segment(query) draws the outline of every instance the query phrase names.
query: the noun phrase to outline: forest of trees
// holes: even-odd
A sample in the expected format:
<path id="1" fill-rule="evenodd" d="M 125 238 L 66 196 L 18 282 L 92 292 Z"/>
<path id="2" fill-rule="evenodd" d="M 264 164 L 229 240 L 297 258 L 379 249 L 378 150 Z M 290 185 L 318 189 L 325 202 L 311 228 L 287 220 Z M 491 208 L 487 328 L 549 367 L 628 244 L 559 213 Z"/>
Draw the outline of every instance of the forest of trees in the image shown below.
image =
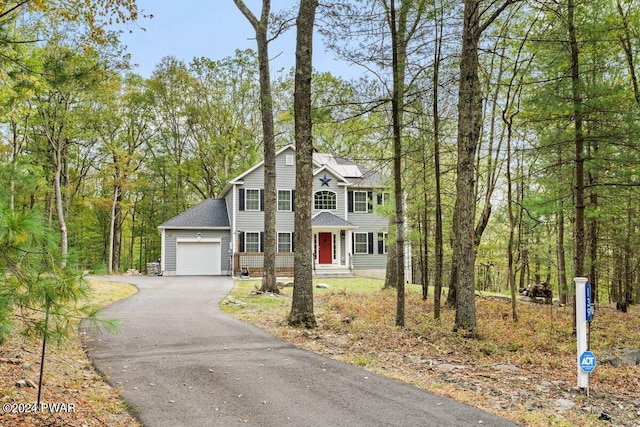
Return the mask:
<path id="1" fill-rule="evenodd" d="M 449 286 L 448 303 L 472 306 L 475 291 L 515 292 L 534 283 L 548 282 L 564 303 L 571 295 L 572 276 L 587 276 L 601 299 L 628 304 L 640 302 L 640 88 L 638 84 L 640 41 L 640 3 L 636 0 L 499 0 L 334 0 L 318 5 L 316 28 L 337 57 L 363 68 L 363 78 L 348 81 L 329 73 L 314 73 L 311 86 L 313 148 L 347 157 L 385 172 L 398 209 L 387 213 L 402 242 L 394 256 L 411 247 L 412 277 L 405 278 L 423 286 L 425 298 L 434 288 L 439 302 L 442 287 Z M 193 58 L 189 64 L 167 55 L 148 78 L 135 74 L 117 33 L 95 31 L 96 20 L 81 14 L 70 17 L 56 8 L 22 7 L 23 2 L 8 2 L 0 15 L 0 125 L 0 242 L 8 241 L 6 219 L 16 212 L 38 213 L 55 233 L 61 255 L 72 254 L 83 271 L 118 272 L 133 268 L 142 271 L 161 254 L 157 226 L 207 197 L 215 197 L 231 179 L 263 158 L 263 124 L 258 54 L 252 50 L 238 50 L 233 58 Z M 271 70 L 271 96 L 275 147 L 294 142 L 294 70 Z M 462 328 L 473 330 L 476 314 L 466 312 L 455 323 Z M 276 18 L 273 31 L 285 28 Z"/>

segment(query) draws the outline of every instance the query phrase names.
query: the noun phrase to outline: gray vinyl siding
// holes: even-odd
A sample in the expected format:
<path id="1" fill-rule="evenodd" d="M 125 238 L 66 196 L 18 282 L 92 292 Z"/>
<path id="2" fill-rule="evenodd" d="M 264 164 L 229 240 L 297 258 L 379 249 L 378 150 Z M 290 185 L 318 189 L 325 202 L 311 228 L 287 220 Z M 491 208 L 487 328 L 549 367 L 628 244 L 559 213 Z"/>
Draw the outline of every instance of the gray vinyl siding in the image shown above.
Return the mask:
<path id="1" fill-rule="evenodd" d="M 238 231 L 245 232 L 259 232 L 263 230 L 264 222 L 264 216 L 262 211 L 239 211 L 239 204 L 236 207 L 236 226 Z M 238 204 L 240 199 L 239 192 L 241 189 L 246 191 L 251 189 L 260 190 L 264 188 L 264 166 L 260 166 L 242 178 L 243 183 L 245 184 L 236 186 L 234 191 L 236 192 L 236 201 Z"/>
<path id="2" fill-rule="evenodd" d="M 327 170 L 325 169 L 314 176 L 313 184 L 312 205 L 312 217 L 322 211 L 314 209 L 314 203 L 315 193 L 320 191 L 327 190 L 336 193 L 336 210 L 328 211 L 345 220 L 346 203 L 345 196 L 345 185 L 338 185 L 339 179 Z M 326 174 L 326 177 L 332 179 L 328 182 L 329 186 L 322 186 L 321 180 Z"/>
<path id="3" fill-rule="evenodd" d="M 374 232 L 374 254 L 353 254 L 353 268 L 356 270 L 382 270 L 386 269 L 387 254 L 378 254 L 377 247 L 377 233 Z"/>
<path id="4" fill-rule="evenodd" d="M 355 191 L 368 191 L 373 192 L 373 200 L 370 201 L 373 207 L 373 212 L 369 213 L 349 212 L 347 220 L 359 228 L 353 232 L 373 233 L 373 254 L 353 254 L 353 265 L 355 270 L 378 270 L 386 268 L 387 254 L 378 254 L 378 233 L 386 233 L 388 230 L 388 219 L 379 216 L 376 212 L 377 204 L 376 191 L 372 189 L 359 189 Z"/>
<path id="5" fill-rule="evenodd" d="M 283 151 L 277 158 L 276 161 L 277 174 L 276 179 L 276 190 L 295 190 L 295 183 L 296 179 L 295 172 L 295 151 L 290 149 Z M 278 211 L 276 217 L 276 228 L 277 232 L 294 232 L 294 207 L 292 204 L 292 209 L 290 212 Z M 293 156 L 294 165 L 286 165 L 286 155 Z M 295 199 L 291 201 L 295 204 Z"/>
<path id="6" fill-rule="evenodd" d="M 276 190 L 295 190 L 295 151 L 289 149 L 281 153 L 276 159 Z M 236 206 L 236 227 L 238 231 L 251 232 L 259 232 L 264 230 L 264 213 L 261 211 L 241 211 Z M 239 189 L 264 189 L 264 167 L 261 165 L 250 173 L 242 178 L 243 185 L 236 186 L 235 191 L 237 200 Z M 292 232 L 294 229 L 294 211 L 289 212 L 277 212 L 276 219 L 276 228 L 278 232 Z M 294 155 L 294 165 L 286 165 L 286 155 Z"/>
<path id="7" fill-rule="evenodd" d="M 384 270 L 386 266 L 386 254 L 378 254 L 378 233 L 387 231 L 388 221 L 375 213 L 377 200 L 375 195 L 380 189 L 366 188 L 357 188 L 357 191 L 371 191 L 373 195 L 372 205 L 374 209 L 372 213 L 347 213 L 347 190 L 353 189 L 345 186 L 345 182 L 326 167 L 313 177 L 313 194 L 318 191 L 326 190 L 333 191 L 336 195 L 336 209 L 329 211 L 338 217 L 346 220 L 358 227 L 357 232 L 373 233 L 374 237 L 373 246 L 373 254 L 363 254 L 353 255 L 353 265 L 355 270 Z M 260 190 L 264 189 L 264 167 L 261 165 L 237 180 L 243 184 L 234 186 L 225 196 L 233 225 L 233 215 L 235 215 L 235 232 L 262 232 L 264 228 L 264 213 L 260 211 L 239 211 L 239 190 L 255 189 Z M 278 155 L 276 159 L 276 190 L 295 190 L 295 150 L 287 149 Z M 294 232 L 294 213 L 292 208 L 291 212 L 277 212 L 276 219 L 276 232 Z M 346 257 L 351 248 L 347 248 L 345 240 L 340 239 L 341 255 Z M 290 165 L 285 164 L 287 155 L 293 156 L 294 164 Z M 328 186 L 323 186 L 321 179 L 325 176 L 330 179 Z M 312 208 L 312 217 L 321 211 Z M 239 251 L 241 246 L 237 245 L 234 250 Z M 237 203 L 233 205 L 234 196 Z"/>
<path id="8" fill-rule="evenodd" d="M 234 211 L 237 210 L 237 206 L 234 206 L 234 191 L 237 191 L 233 185 L 231 191 L 226 193 L 224 197 L 226 201 L 226 203 L 230 225 L 231 228 L 229 232 L 229 237 L 230 239 L 234 238 L 233 221 L 235 215 Z M 233 248 L 233 251 L 237 251 L 237 242 L 233 241 L 234 242 L 230 242 L 230 248 L 226 248 L 228 249 Z M 237 196 L 236 198 L 236 204 L 237 202 Z"/>
<path id="9" fill-rule="evenodd" d="M 231 267 L 229 258 L 230 240 L 230 230 L 225 230 L 188 229 L 165 229 L 165 263 L 164 267 L 167 272 L 176 272 L 176 260 L 177 238 L 193 238 L 197 233 L 201 234 L 203 239 L 221 239 L 221 266 L 222 274 L 227 274 Z"/>
<path id="10" fill-rule="evenodd" d="M 238 208 L 233 204 L 234 200 L 233 195 L 235 186 L 234 188 L 232 185 L 232 190 L 226 193 L 224 197 L 224 198 L 226 202 L 227 211 L 230 224 L 231 227 L 233 227 L 234 209 Z"/>
<path id="11" fill-rule="evenodd" d="M 176 271 L 176 257 L 177 245 L 176 240 L 178 236 L 177 235 L 176 230 L 166 229 L 165 234 L 164 265 L 165 271 Z M 179 233 L 181 238 L 182 237 L 186 236 L 186 230 Z M 191 235 L 195 234 L 192 231 Z"/>

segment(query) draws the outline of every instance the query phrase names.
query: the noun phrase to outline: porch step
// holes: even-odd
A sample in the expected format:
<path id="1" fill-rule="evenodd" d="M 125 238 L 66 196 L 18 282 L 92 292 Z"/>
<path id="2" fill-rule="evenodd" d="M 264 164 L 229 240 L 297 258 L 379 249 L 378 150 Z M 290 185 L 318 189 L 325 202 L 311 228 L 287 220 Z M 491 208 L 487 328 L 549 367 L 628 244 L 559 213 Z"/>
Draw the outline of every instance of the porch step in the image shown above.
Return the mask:
<path id="1" fill-rule="evenodd" d="M 316 269 L 313 273 L 313 277 L 320 278 L 344 278 L 355 277 L 349 269 L 325 269 L 327 270 L 320 269 Z"/>

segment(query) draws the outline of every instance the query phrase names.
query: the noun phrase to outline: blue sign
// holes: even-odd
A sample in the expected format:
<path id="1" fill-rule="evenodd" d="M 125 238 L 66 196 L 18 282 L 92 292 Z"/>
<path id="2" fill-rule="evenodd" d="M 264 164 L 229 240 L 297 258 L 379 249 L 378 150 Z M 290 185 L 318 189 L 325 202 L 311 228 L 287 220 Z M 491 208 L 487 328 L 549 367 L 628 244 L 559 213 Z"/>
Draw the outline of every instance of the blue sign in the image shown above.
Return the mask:
<path id="1" fill-rule="evenodd" d="M 582 353 L 579 359 L 579 365 L 583 372 L 588 373 L 592 372 L 596 366 L 596 358 L 594 354 L 590 351 L 586 351 Z"/>
<path id="2" fill-rule="evenodd" d="M 586 321 L 591 322 L 593 318 L 593 305 L 591 301 L 591 286 L 588 282 L 585 285 L 585 293 L 586 299 L 585 297 L 586 305 Z"/>

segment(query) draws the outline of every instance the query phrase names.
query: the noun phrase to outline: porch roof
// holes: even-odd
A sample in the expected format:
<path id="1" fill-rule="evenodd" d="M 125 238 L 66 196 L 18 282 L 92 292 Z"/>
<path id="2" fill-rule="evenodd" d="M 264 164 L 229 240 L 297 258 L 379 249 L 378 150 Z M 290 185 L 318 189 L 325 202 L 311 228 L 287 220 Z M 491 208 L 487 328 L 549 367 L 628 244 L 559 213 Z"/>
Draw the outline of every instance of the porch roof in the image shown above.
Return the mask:
<path id="1" fill-rule="evenodd" d="M 352 229 L 357 229 L 357 226 L 341 218 L 330 212 L 323 211 L 315 215 L 312 219 L 312 228 L 329 228 Z"/>

